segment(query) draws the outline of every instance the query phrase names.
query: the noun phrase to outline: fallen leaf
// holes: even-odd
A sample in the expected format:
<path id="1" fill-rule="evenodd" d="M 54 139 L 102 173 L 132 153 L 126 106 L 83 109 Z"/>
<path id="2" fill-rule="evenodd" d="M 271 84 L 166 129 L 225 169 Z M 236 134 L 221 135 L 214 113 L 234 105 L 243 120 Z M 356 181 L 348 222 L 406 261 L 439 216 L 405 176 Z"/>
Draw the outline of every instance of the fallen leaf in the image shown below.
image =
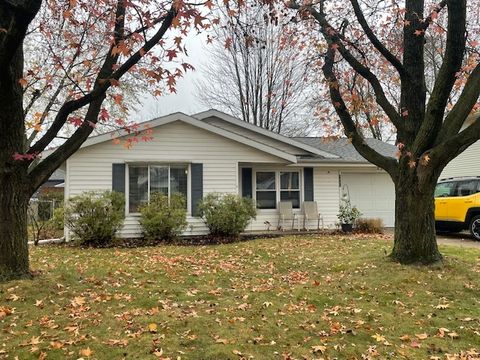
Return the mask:
<path id="1" fill-rule="evenodd" d="M 315 345 L 317 346 L 312 346 L 312 349 L 313 353 L 317 353 L 318 352 L 322 354 L 326 351 L 327 347 L 323 345 Z"/>
<path id="2" fill-rule="evenodd" d="M 459 335 L 455 332 L 451 332 L 447 334 L 451 339 L 458 339 L 459 337 Z"/>
<path id="3" fill-rule="evenodd" d="M 126 340 L 110 339 L 106 342 L 103 343 L 111 346 L 115 346 L 124 347 L 128 345 L 128 340 Z"/>
<path id="4" fill-rule="evenodd" d="M 410 346 L 413 348 L 421 348 L 421 344 L 414 340 L 414 341 L 411 342 Z"/>
<path id="5" fill-rule="evenodd" d="M 74 307 L 79 307 L 85 304 L 86 300 L 85 297 L 76 297 L 71 301 L 71 305 Z"/>
<path id="6" fill-rule="evenodd" d="M 428 338 L 428 335 L 425 333 L 421 333 L 423 334 L 415 334 L 415 337 L 420 340 L 424 340 Z"/>
<path id="7" fill-rule="evenodd" d="M 93 355 L 93 351 L 88 347 L 85 349 L 81 349 L 79 352 L 79 353 L 81 356 L 90 357 Z"/>
<path id="8" fill-rule="evenodd" d="M 15 294 L 11 293 L 13 294 L 10 294 L 7 298 L 7 300 L 11 301 L 15 301 L 14 302 L 19 300 L 21 298 Z"/>
<path id="9" fill-rule="evenodd" d="M 59 349 L 63 348 L 64 344 L 58 341 L 54 341 L 50 342 L 50 347 L 53 349 Z"/>
<path id="10" fill-rule="evenodd" d="M 157 333 L 157 331 L 158 327 L 156 323 L 150 323 L 148 326 L 148 331 L 151 333 Z"/>
<path id="11" fill-rule="evenodd" d="M 372 335 L 372 339 L 373 338 L 378 342 L 384 342 L 386 340 L 385 337 L 377 333 L 374 335 Z"/>

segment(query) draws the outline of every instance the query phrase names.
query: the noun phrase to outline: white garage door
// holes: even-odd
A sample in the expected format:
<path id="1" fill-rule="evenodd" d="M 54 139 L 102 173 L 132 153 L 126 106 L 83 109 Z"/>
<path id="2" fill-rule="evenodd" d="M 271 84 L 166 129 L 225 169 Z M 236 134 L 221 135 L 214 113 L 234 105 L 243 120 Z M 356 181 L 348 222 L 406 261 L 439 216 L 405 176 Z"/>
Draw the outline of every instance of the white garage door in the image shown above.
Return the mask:
<path id="1" fill-rule="evenodd" d="M 394 219 L 395 199 L 394 186 L 392 181 L 388 175 L 375 173 L 342 173 L 341 177 L 342 181 L 342 185 L 347 184 L 350 196 L 351 204 L 356 206 L 362 213 L 364 217 L 373 218 L 375 217 L 383 219 L 385 226 L 390 227 L 394 227 Z"/>

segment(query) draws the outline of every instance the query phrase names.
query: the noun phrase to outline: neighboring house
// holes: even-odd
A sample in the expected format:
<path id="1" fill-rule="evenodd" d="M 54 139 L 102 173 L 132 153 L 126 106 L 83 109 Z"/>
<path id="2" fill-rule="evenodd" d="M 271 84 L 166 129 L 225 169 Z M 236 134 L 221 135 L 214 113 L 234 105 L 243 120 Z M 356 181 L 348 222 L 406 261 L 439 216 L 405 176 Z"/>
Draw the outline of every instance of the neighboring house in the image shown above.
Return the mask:
<path id="1" fill-rule="evenodd" d="M 441 179 L 446 178 L 452 177 L 469 176 L 480 176 L 480 141 L 477 141 L 449 163 L 445 168 L 440 177 Z"/>
<path id="2" fill-rule="evenodd" d="M 46 182 L 42 184 L 35 194 L 31 197 L 36 199 L 39 195 L 47 193 L 63 193 L 64 191 L 65 174 L 65 170 L 57 169 L 49 178 Z"/>
<path id="3" fill-rule="evenodd" d="M 441 179 L 445 178 L 465 176 L 480 176 L 480 141 L 473 144 L 462 153 L 450 162 L 445 168 L 440 177 Z M 463 130 L 469 126 L 475 121 L 476 121 L 478 116 L 480 116 L 480 112 L 476 112 L 469 116 L 465 122 L 461 130 Z"/>
<path id="4" fill-rule="evenodd" d="M 327 141 L 317 138 L 288 138 L 244 122 L 214 109 L 191 116 L 176 113 L 149 121 L 148 125 L 153 131 L 153 140 L 136 143 L 130 150 L 113 143 L 111 133 L 89 138 L 82 146 L 66 163 L 65 194 L 67 198 L 88 190 L 113 190 L 125 193 L 126 205 L 125 225 L 120 235 L 124 237 L 140 237 L 138 206 L 148 201 L 150 192 L 161 191 L 166 193 L 181 192 L 187 197 L 189 227 L 185 230 L 185 235 L 206 233 L 207 229 L 196 211 L 198 201 L 208 192 L 233 193 L 253 198 L 259 208 L 256 220 L 252 221 L 247 230 L 266 230 L 265 221 L 269 221 L 274 229 L 278 220 L 278 201 L 291 200 L 300 215 L 302 202 L 308 200 L 316 200 L 326 226 L 334 227 L 339 208 L 341 192 L 348 190 L 352 202 L 368 217 L 381 217 L 387 226 L 394 226 L 394 191 L 393 184 L 388 175 L 363 159 L 346 139 Z M 391 157 L 395 157 L 396 147 L 374 140 L 368 140 L 376 150 Z"/>

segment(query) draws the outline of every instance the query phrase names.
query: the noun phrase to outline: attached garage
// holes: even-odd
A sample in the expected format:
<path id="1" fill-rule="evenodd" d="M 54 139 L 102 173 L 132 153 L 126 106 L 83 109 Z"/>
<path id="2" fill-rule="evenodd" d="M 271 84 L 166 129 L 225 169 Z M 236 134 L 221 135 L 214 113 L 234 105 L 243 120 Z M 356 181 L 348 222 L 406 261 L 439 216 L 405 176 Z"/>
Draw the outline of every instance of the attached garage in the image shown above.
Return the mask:
<path id="1" fill-rule="evenodd" d="M 353 173 L 341 172 L 341 181 L 342 189 L 348 189 L 350 197 L 351 204 L 356 206 L 363 213 L 362 217 L 373 218 L 381 218 L 384 222 L 385 226 L 390 227 L 394 227 L 395 194 L 394 189 L 394 185 L 388 174 L 380 173 Z"/>

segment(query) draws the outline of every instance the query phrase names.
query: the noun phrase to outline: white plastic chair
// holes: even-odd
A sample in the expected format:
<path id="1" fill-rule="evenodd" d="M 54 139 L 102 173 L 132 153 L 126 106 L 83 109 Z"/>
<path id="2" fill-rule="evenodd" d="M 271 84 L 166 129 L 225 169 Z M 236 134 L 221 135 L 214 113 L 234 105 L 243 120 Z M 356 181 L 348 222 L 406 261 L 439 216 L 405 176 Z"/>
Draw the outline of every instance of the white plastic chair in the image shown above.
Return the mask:
<path id="1" fill-rule="evenodd" d="M 308 232 L 308 221 L 315 220 L 317 220 L 317 230 L 320 230 L 320 220 L 322 223 L 322 230 L 324 227 L 324 222 L 323 217 L 318 211 L 317 201 L 306 201 L 304 202 L 303 203 L 303 207 L 304 227 Z"/>
<path id="2" fill-rule="evenodd" d="M 288 220 L 292 220 L 292 230 L 294 229 L 295 215 L 295 213 L 293 213 L 293 206 L 291 201 L 280 201 L 279 204 L 279 214 L 278 225 L 279 229 L 281 223 L 281 228 L 283 232 L 285 229 L 285 221 Z"/>

